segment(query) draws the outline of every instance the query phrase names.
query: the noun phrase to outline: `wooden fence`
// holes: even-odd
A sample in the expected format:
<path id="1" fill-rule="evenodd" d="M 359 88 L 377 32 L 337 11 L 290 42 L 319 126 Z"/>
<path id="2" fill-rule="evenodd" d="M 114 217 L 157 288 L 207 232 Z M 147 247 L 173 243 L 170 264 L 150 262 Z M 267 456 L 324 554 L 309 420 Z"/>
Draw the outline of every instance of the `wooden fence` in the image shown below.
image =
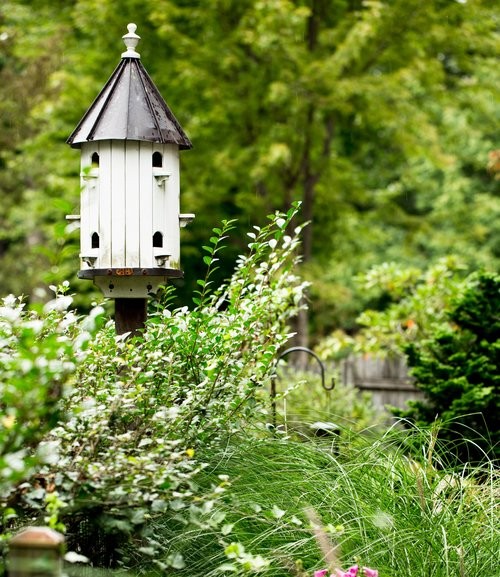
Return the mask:
<path id="1" fill-rule="evenodd" d="M 367 391 L 372 394 L 374 406 L 378 409 L 383 409 L 387 405 L 404 408 L 406 401 L 419 399 L 423 398 L 423 393 L 414 386 L 412 378 L 408 375 L 408 368 L 404 358 L 398 357 L 379 358 L 364 356 L 352 356 L 343 361 L 337 369 L 340 373 L 343 384 L 351 384 L 362 391 Z"/>

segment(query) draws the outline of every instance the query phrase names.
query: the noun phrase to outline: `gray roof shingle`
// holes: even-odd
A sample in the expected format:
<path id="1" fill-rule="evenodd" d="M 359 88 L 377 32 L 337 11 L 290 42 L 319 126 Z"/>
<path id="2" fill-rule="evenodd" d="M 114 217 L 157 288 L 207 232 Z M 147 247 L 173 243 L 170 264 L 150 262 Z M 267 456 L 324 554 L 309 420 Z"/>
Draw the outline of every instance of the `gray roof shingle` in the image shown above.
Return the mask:
<path id="1" fill-rule="evenodd" d="M 103 140 L 134 140 L 177 144 L 180 149 L 191 149 L 192 144 L 161 95 L 139 59 L 135 57 L 128 57 L 124 56 L 103 88 L 67 141 L 73 148 L 79 148 L 83 142 Z"/>

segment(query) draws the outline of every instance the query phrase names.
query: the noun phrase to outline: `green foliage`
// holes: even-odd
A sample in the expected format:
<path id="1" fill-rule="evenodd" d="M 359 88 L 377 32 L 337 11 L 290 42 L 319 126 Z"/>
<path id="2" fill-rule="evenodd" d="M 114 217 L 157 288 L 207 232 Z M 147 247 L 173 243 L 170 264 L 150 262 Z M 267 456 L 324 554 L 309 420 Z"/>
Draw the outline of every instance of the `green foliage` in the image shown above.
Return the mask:
<path id="1" fill-rule="evenodd" d="M 425 270 L 400 266 L 395 263 L 384 263 L 370 269 L 365 274 L 357 276 L 357 281 L 370 304 L 357 318 L 358 330 L 353 337 L 341 331 L 335 332 L 320 343 L 316 349 L 322 358 L 341 359 L 353 352 L 358 354 L 371 353 L 382 355 L 400 355 L 407 344 L 421 341 L 428 338 L 449 325 L 448 310 L 453 300 L 461 294 L 466 284 L 466 267 L 455 257 L 446 257 Z"/>
<path id="2" fill-rule="evenodd" d="M 208 271 L 195 298 L 196 306 L 191 312 L 185 307 L 171 311 L 160 305 L 148 321 L 146 329 L 140 336 L 130 340 L 115 336 L 112 326 L 102 330 L 89 347 L 89 354 L 79 367 L 74 389 L 62 405 L 69 417 L 47 436 L 58 454 L 58 460 L 39 471 L 50 482 L 27 494 L 28 505 L 43 510 L 47 496 L 56 491 L 65 508 L 59 507 L 59 515 L 78 545 L 94 562 L 115 563 L 119 560 L 118 549 L 125 542 L 135 542 L 137 554 L 153 556 L 159 568 L 178 567 L 183 563 L 178 556 L 162 555 L 167 544 L 158 541 L 149 529 L 151 521 L 167 514 L 174 524 L 198 524 L 202 515 L 210 510 L 227 482 L 222 478 L 200 491 L 196 478 L 206 466 L 205 453 L 208 446 L 218 445 L 256 422 L 266 419 L 268 397 L 259 393 L 273 371 L 276 353 L 289 339 L 289 321 L 299 308 L 304 286 L 293 272 L 297 257 L 299 227 L 291 237 L 287 232 L 297 209 L 291 209 L 287 214 L 274 214 L 269 225 L 251 232 L 248 254 L 240 257 L 233 275 L 224 285 L 213 287 L 211 277 L 231 222 L 216 230 L 207 247 Z M 99 540 L 107 543 L 103 553 L 93 546 Z"/>
<path id="3" fill-rule="evenodd" d="M 365 310 L 357 319 L 362 329 L 353 337 L 337 331 L 318 346 L 318 352 L 324 357 L 338 359 L 353 353 L 364 353 L 406 355 L 418 388 L 425 392 L 425 401 L 409 401 L 409 411 L 394 410 L 397 415 L 406 417 L 421 425 L 429 425 L 437 418 L 444 422 L 441 434 L 453 443 L 449 446 L 463 461 L 479 459 L 485 451 L 492 451 L 491 457 L 498 458 L 499 434 L 497 419 L 499 404 L 498 369 L 500 365 L 498 348 L 499 282 L 497 274 L 485 272 L 464 276 L 464 267 L 451 257 L 431 267 L 425 272 L 414 269 L 403 269 L 392 264 L 385 264 L 371 270 L 360 279 L 378 309 Z M 463 437 L 477 440 L 476 450 L 472 450 L 473 445 L 467 444 L 465 454 L 460 448 L 458 440 Z"/>
<path id="4" fill-rule="evenodd" d="M 323 543 L 330 541 L 337 546 L 335 553 L 345 567 L 357 563 L 379 568 L 380 576 L 432 574 L 437 577 L 495 573 L 498 544 L 498 517 L 495 511 L 495 493 L 498 489 L 498 475 L 491 463 L 472 471 L 472 477 L 465 476 L 463 470 L 450 468 L 446 460 L 447 447 L 436 440 L 437 431 L 419 430 L 404 431 L 396 427 L 377 439 L 354 437 L 336 453 L 323 444 L 305 443 L 273 438 L 233 439 L 232 443 L 210 454 L 212 468 L 204 470 L 205 483 L 222 472 L 233 480 L 223 497 L 205 517 L 217 525 L 187 531 L 177 530 L 167 518 L 154 519 L 151 527 L 158 539 L 169 543 L 170 550 L 181 552 L 190 575 L 246 575 L 247 568 L 240 563 L 256 561 L 262 575 L 273 577 L 306 576 L 329 564 L 316 538 L 321 533 Z M 407 447 L 411 444 L 419 445 L 423 451 L 413 460 L 407 456 Z M 317 521 L 307 512 L 311 509 L 317 513 Z"/>
<path id="5" fill-rule="evenodd" d="M 460 271 L 437 260 L 453 252 L 470 268 L 496 265 L 499 257 L 499 204 L 495 163 L 498 71 L 496 6 L 489 0 L 450 1 L 244 0 L 157 0 L 153 3 L 134 0 L 7 0 L 0 8 L 0 258 L 3 292 L 26 293 L 32 301 L 48 299 L 45 284 L 74 276 L 78 250 L 75 234 L 66 229 L 64 215 L 78 212 L 78 157 L 63 143 L 109 75 L 121 51 L 119 39 L 129 18 L 140 26 L 142 60 L 196 146 L 183 157 L 183 205 L 198 217 L 183 235 L 183 264 L 188 281 L 183 299 L 189 305 L 206 231 L 226 217 L 229 226 L 243 227 L 300 198 L 304 200 L 303 220 L 313 221 L 304 236 L 305 274 L 315 281 L 310 304 L 318 337 L 339 326 L 355 330 L 354 318 L 364 308 L 387 310 L 363 315 L 367 349 L 387 344 L 391 350 L 446 329 L 448 303 L 464 291 Z M 192 314 L 183 308 L 167 314 L 160 307 L 141 339 L 117 342 L 110 327 L 103 331 L 81 371 L 65 409 L 72 412 L 52 438 L 60 445 L 61 462 L 43 471 L 47 483 L 25 494 L 31 508 L 46 508 L 51 525 L 72 517 L 75 526 L 90 518 L 106 532 L 110 549 L 129 539 L 140 562 L 151 555 L 161 571 L 182 567 L 191 553 L 203 558 L 198 574 L 206 575 L 207 517 L 218 527 L 214 502 L 228 481 L 209 475 L 204 463 L 221 461 L 216 474 L 223 474 L 225 459 L 214 447 L 264 410 L 257 391 L 271 370 L 273 356 L 286 337 L 283 327 L 303 290 L 299 283 L 279 282 L 280 256 L 266 268 L 257 255 L 283 246 L 258 230 L 253 260 L 240 261 L 235 281 L 213 291 L 243 249 L 240 235 L 228 245 L 228 256 L 199 281 Z M 420 478 L 391 442 L 329 469 L 311 456 L 286 466 L 308 446 L 277 443 L 259 461 L 252 446 L 243 446 L 232 471 L 255 493 L 262 489 L 263 463 L 277 463 L 268 483 L 277 488 L 263 509 L 267 516 L 229 500 L 224 546 L 229 548 L 239 571 L 259 555 L 271 558 L 262 543 L 281 533 L 285 521 L 306 523 L 300 510 L 291 515 L 284 500 L 294 479 L 297 504 L 314 483 L 312 500 L 328 527 L 345 523 L 350 533 L 341 541 L 346 560 L 359 557 L 389 574 L 431 574 L 437 576 L 493 572 L 497 548 L 489 487 L 457 481 L 440 517 L 433 506 L 439 473 L 426 471 Z M 367 280 L 387 287 L 374 300 L 351 280 L 381 262 L 395 262 Z M 286 538 L 285 552 L 293 557 L 306 540 L 311 545 L 308 567 L 321 566 L 309 530 Z M 349 333 L 328 346 L 336 359 L 359 346 Z M 153 532 L 162 518 L 179 538 L 157 544 Z M 185 519 L 201 524 L 198 549 L 189 550 Z M 384 530 L 373 528 L 379 507 L 398 521 Z M 91 283 L 78 283 L 76 305 L 88 306 Z M 459 345 L 477 351 L 476 328 L 457 329 L 468 336 Z M 222 229 L 208 245 L 207 257 L 217 255 Z M 398 274 L 402 264 L 435 272 Z M 226 560 L 221 545 L 213 570 Z M 242 519 L 243 529 L 232 536 L 230 528 Z M 397 292 L 383 282 L 394 275 Z M 205 487 L 198 487 L 202 473 L 208 475 Z M 331 515 L 321 509 L 332 502 Z M 86 545 L 95 547 L 94 533 Z"/>
<path id="6" fill-rule="evenodd" d="M 465 284 L 465 266 L 455 257 L 445 257 L 426 270 L 411 269 L 386 263 L 373 268 L 359 278 L 362 284 L 382 310 L 377 311 L 372 309 L 365 311 L 356 320 L 362 328 L 363 350 L 382 351 L 399 354 L 407 342 L 417 342 L 429 337 L 448 324 L 447 310 L 451 303 L 461 292 Z"/>
<path id="7" fill-rule="evenodd" d="M 488 0 L 463 2 L 435 0 L 356 1 L 338 0 L 224 0 L 159 0 L 150 3 L 136 0 L 6 1 L 0 9 L 1 122 L 0 181 L 3 202 L 0 208 L 0 255 L 4 292 L 25 293 L 34 299 L 41 298 L 44 284 L 74 277 L 78 253 L 76 233 L 65 230 L 65 214 L 78 212 L 78 154 L 63 143 L 116 65 L 127 18 L 138 24 L 142 60 L 196 147 L 182 155 L 182 205 L 198 217 L 183 234 L 184 304 L 190 302 L 206 231 L 222 220 L 238 217 L 240 231 L 250 222 L 262 224 L 266 213 L 289 206 L 293 199 L 303 199 L 302 219 L 313 223 L 304 233 L 305 275 L 316 283 L 311 292 L 314 331 L 321 336 L 340 326 L 351 330 L 356 314 L 366 306 L 365 295 L 354 286 L 352 277 L 383 261 L 422 267 L 453 251 L 472 266 L 498 262 L 499 206 L 495 168 L 498 68 L 495 6 Z M 237 234 L 214 280 L 226 278 L 243 246 Z M 90 302 L 91 283 L 74 282 L 78 306 Z"/>
<path id="8" fill-rule="evenodd" d="M 269 417 L 268 399 L 260 392 L 274 374 L 277 351 L 287 342 L 289 319 L 300 307 L 304 284 L 292 273 L 297 261 L 298 239 L 288 234 L 296 209 L 273 216 L 269 225 L 250 233 L 249 254 L 240 257 L 233 277 L 220 287 L 213 283 L 214 270 L 232 222 L 224 222 L 207 244 L 207 270 L 191 313 L 186 307 L 170 311 L 160 302 L 142 334 L 131 339 L 117 337 L 109 324 L 89 343 L 85 356 L 67 366 L 71 372 L 79 362 L 70 392 L 57 406 L 66 416 L 43 440 L 50 444 L 52 457 L 22 489 L 24 513 L 32 520 L 37 514 L 53 527 L 66 528 L 70 545 L 90 557 L 95 564 L 119 566 L 143 575 L 188 571 L 195 576 L 262 574 L 271 577 L 309 574 L 327 564 L 317 539 L 335 542 L 343 567 L 356 562 L 378 568 L 381 575 L 431 574 L 440 577 L 493 572 L 497 564 L 498 520 L 493 502 L 499 482 L 493 463 L 486 460 L 479 467 L 451 468 L 449 447 L 439 427 L 403 430 L 396 426 L 381 437 L 358 435 L 340 426 L 340 441 L 297 442 L 262 426 Z M 497 278 L 487 274 L 485 297 L 467 287 L 456 307 L 454 320 L 478 332 L 478 310 L 491 313 Z M 56 327 L 68 328 L 72 344 L 88 340 L 85 326 L 73 325 L 74 316 L 59 310 L 69 300 L 63 296 L 45 314 L 58 316 L 66 321 L 47 325 L 47 337 L 56 332 L 64 352 L 67 343 Z M 8 338 L 18 316 L 16 301 L 8 300 L 3 331 Z M 485 341 L 495 331 L 493 322 L 482 336 Z M 43 350 L 36 365 L 45 367 Z M 317 521 L 305 509 L 316 511 Z M 410 284 L 406 275 L 397 276 Z"/>
<path id="9" fill-rule="evenodd" d="M 60 287 L 55 299 L 51 301 L 39 312 L 27 309 L 21 299 L 11 296 L 4 298 L 0 311 L 0 500 L 1 524 L 16 515 L 15 511 L 7 505 L 18 482 L 27 477 L 42 462 L 52 463 L 57 458 L 54 445 L 46 440 L 47 433 L 56 426 L 61 417 L 60 398 L 70 394 L 74 383 L 73 378 L 77 365 L 85 356 L 89 340 L 100 324 L 102 309 L 96 308 L 83 320 L 67 309 L 73 300 L 63 293 L 67 287 Z"/>
<path id="10" fill-rule="evenodd" d="M 64 148 L 54 149 L 54 141 L 64 142 L 65 129 L 60 131 L 62 118 L 49 118 L 62 89 L 59 71 L 65 58 L 61 46 L 69 36 L 68 20 L 71 4 L 64 1 L 45 2 L 41 0 L 32 2 L 16 1 L 3 2 L 0 9 L 0 123 L 2 135 L 0 139 L 0 187 L 2 198 L 0 209 L 0 257 L 3 271 L 0 294 L 25 294 L 31 302 L 45 302 L 51 299 L 47 284 L 61 284 L 75 268 L 63 264 L 76 254 L 74 248 L 68 255 L 64 217 L 68 213 L 67 204 L 73 205 L 69 193 L 73 188 L 76 198 L 78 182 L 71 188 L 65 180 L 69 166 Z M 76 177 L 77 166 L 71 172 Z"/>
<path id="11" fill-rule="evenodd" d="M 441 437 L 451 440 L 450 449 L 464 462 L 481 460 L 486 452 L 494 459 L 500 458 L 500 429 L 498 422 L 500 401 L 500 276 L 492 273 L 478 273 L 469 278 L 463 294 L 444 311 L 452 325 L 435 332 L 428 339 L 408 345 L 406 349 L 412 374 L 416 380 L 416 385 L 425 392 L 426 398 L 423 402 L 409 402 L 410 410 L 401 413 L 419 425 L 430 424 L 437 418 L 443 422 Z M 475 441 L 476 445 L 458 443 L 463 437 Z"/>

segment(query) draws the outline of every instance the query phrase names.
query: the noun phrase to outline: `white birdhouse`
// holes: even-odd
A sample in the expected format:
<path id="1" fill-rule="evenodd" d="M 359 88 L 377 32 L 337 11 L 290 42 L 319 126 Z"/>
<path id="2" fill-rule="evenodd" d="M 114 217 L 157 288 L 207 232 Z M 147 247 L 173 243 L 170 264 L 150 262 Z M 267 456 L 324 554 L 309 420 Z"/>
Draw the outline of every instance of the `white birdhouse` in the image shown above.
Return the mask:
<path id="1" fill-rule="evenodd" d="M 144 68 L 135 49 L 140 38 L 135 32 L 136 25 L 128 24 L 128 33 L 122 37 L 127 48 L 114 72 L 67 141 L 73 147 L 81 149 L 81 212 L 80 216 L 81 242 L 81 268 L 78 277 L 92 279 L 108 298 L 145 298 L 170 278 L 183 276 L 180 267 L 180 228 L 193 219 L 194 214 L 180 214 L 179 195 L 179 150 L 192 148 L 191 143 Z"/>

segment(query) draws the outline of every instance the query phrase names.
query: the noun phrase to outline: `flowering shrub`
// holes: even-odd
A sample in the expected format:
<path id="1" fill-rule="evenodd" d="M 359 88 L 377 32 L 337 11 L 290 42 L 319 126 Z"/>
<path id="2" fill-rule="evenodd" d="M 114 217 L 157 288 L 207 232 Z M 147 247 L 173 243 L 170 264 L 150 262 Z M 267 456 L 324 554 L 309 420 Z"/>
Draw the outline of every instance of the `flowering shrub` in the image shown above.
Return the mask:
<path id="1" fill-rule="evenodd" d="M 450 256 L 439 260 L 427 270 L 401 267 L 393 263 L 385 263 L 371 268 L 366 274 L 358 276 L 356 280 L 365 293 L 371 300 L 372 306 L 378 303 L 378 308 L 367 308 L 355 319 L 361 330 L 353 337 L 341 331 L 337 331 L 322 341 L 316 350 L 323 358 L 341 359 L 346 357 L 351 353 L 385 355 L 389 354 L 400 355 L 408 343 L 419 342 L 447 326 L 448 322 L 447 311 L 451 302 L 463 292 L 466 281 L 464 267 L 455 257 Z"/>

